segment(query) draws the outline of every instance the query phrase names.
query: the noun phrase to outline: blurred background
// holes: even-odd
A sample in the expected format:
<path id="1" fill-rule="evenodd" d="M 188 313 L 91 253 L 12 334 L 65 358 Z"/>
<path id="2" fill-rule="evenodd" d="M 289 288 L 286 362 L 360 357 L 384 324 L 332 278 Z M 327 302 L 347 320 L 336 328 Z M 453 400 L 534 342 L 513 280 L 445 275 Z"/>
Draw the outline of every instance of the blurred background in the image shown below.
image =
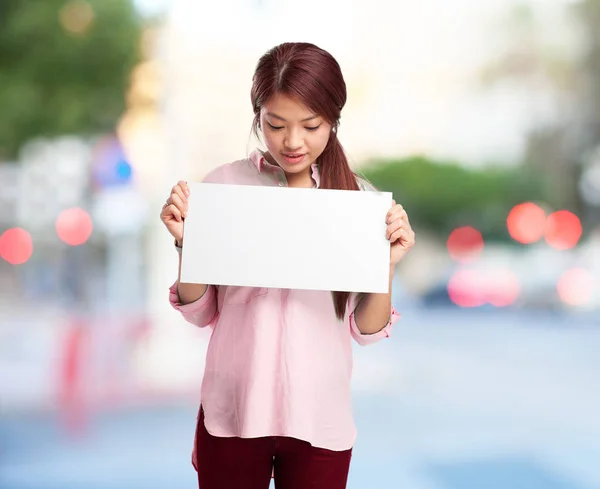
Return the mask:
<path id="1" fill-rule="evenodd" d="M 0 0 L 0 487 L 4 489 L 152 489 L 197 487 L 190 458 L 208 335 L 184 322 L 168 305 L 168 288 L 176 278 L 177 255 L 158 217 L 163 202 L 178 179 L 197 180 L 217 165 L 243 158 L 258 144 L 250 135 L 252 116 L 249 93 L 255 63 L 266 50 L 283 41 L 310 41 L 330 51 L 341 64 L 349 91 L 339 134 L 355 169 L 406 207 L 418 236 L 416 249 L 398 266 L 393 303 L 402 314 L 391 339 L 363 349 L 355 345 L 354 400 L 359 433 L 348 488 L 475 489 L 600 489 L 600 0 L 433 0 L 409 1 L 172 0 Z"/>

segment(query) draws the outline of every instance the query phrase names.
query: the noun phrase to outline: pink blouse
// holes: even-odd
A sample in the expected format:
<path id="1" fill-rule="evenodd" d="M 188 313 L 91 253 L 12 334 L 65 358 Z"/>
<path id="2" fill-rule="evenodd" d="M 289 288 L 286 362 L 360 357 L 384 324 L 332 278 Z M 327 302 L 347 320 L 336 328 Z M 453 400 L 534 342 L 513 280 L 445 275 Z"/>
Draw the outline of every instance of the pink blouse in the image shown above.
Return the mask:
<path id="1" fill-rule="evenodd" d="M 327 291 L 297 290 L 209 285 L 204 295 L 195 302 L 183 305 L 179 301 L 176 283 L 170 289 L 170 303 L 189 322 L 200 327 L 212 327 L 201 391 L 201 401 L 205 415 L 205 427 L 213 436 L 232 437 L 288 436 L 307 441 L 316 447 L 339 451 L 352 448 L 356 435 L 351 403 L 352 337 L 361 345 L 370 344 L 390 335 L 392 324 L 400 317 L 392 306 L 389 323 L 375 334 L 363 334 L 359 331 L 353 312 L 356 296 L 351 297 L 344 322 L 336 318 L 331 293 Z M 207 176 L 204 182 L 250 185 L 287 186 L 286 177 L 281 168 L 269 164 L 259 151 L 254 151 L 249 158 L 221 166 Z M 319 184 L 318 166 L 313 164 L 312 175 L 317 188 Z M 367 183 L 360 180 L 361 190 L 371 190 Z"/>

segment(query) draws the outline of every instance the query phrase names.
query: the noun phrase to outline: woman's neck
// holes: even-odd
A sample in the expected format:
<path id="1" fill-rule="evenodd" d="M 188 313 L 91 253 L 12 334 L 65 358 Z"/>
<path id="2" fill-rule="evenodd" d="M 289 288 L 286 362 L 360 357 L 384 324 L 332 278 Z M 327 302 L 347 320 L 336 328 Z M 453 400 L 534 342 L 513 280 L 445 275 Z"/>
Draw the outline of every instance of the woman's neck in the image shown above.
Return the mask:
<path id="1" fill-rule="evenodd" d="M 299 174 L 290 174 L 286 173 L 287 182 L 289 187 L 298 188 L 314 188 L 315 184 L 311 174 L 311 168 L 309 167 L 306 172 L 303 172 Z"/>

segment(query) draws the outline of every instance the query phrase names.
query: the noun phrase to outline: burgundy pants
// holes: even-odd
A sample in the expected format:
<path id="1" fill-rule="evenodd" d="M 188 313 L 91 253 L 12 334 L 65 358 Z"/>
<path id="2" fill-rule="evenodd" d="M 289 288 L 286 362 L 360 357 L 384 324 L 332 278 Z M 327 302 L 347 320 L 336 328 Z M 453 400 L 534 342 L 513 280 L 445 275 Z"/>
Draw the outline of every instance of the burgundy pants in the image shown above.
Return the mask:
<path id="1" fill-rule="evenodd" d="M 289 437 L 273 436 L 256 438 L 216 437 L 208 433 L 205 427 L 203 410 L 200 409 L 196 438 L 197 465 L 199 489 L 268 489 L 272 475 L 274 475 L 276 489 L 345 489 L 349 470 L 352 450 L 336 451 L 313 447 L 308 442 Z"/>

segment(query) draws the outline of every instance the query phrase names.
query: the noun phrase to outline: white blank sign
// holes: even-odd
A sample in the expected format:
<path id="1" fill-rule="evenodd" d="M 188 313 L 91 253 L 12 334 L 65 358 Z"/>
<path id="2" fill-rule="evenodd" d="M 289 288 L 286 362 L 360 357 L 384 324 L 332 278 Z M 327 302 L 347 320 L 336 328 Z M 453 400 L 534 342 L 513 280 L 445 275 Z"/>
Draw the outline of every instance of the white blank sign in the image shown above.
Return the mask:
<path id="1" fill-rule="evenodd" d="M 386 215 L 392 204 L 392 194 L 387 192 L 329 190 L 325 189 L 306 189 L 202 183 L 191 183 L 188 213 L 184 227 L 184 245 L 182 259 L 181 282 L 220 285 L 359 292 L 388 293 L 390 245 L 386 237 Z"/>

